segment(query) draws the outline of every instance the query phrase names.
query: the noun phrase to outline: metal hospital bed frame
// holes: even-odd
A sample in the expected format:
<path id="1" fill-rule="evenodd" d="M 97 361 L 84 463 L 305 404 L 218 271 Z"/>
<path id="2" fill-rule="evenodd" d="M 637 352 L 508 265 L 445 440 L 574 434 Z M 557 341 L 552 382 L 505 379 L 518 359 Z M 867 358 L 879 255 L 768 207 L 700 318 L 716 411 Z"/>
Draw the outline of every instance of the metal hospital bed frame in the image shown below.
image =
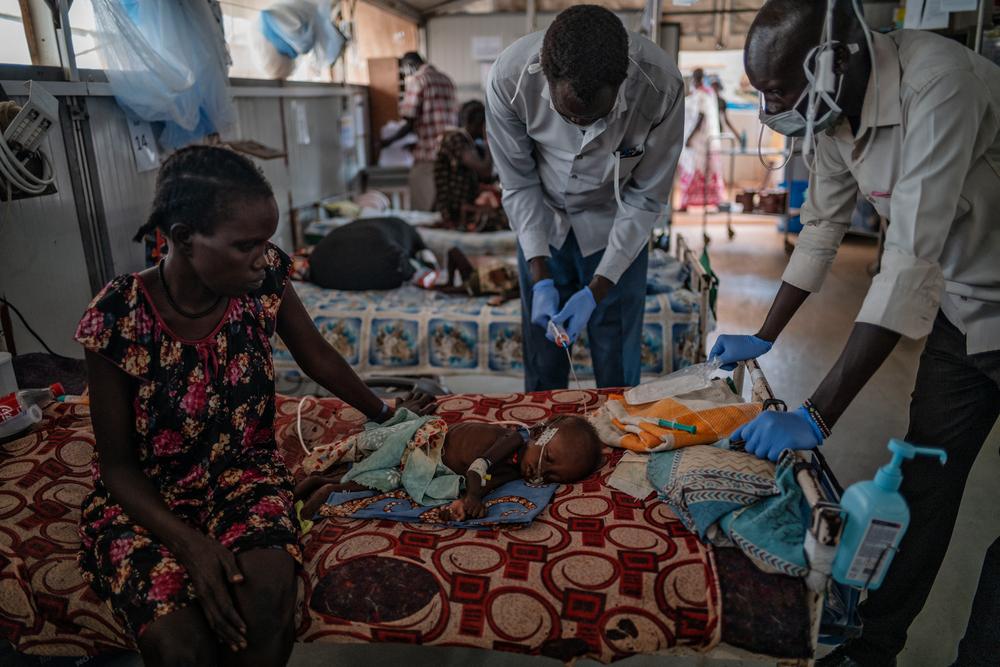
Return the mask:
<path id="1" fill-rule="evenodd" d="M 832 578 L 832 563 L 843 527 L 843 519 L 839 503 L 843 490 L 821 452 L 813 450 L 807 453 L 795 452 L 796 479 L 810 508 L 810 524 L 807 530 L 806 549 L 812 571 L 806 579 L 811 614 L 812 634 L 811 643 L 815 647 L 822 643 L 838 644 L 847 639 L 860 635 L 860 621 L 856 610 L 861 591 L 834 582 Z M 784 402 L 776 397 L 757 360 L 753 359 L 739 364 L 732 377 L 740 396 L 748 389 L 751 400 L 764 402 L 764 409 L 785 411 L 787 407 Z M 780 665 L 812 665 L 814 660 L 796 661 L 780 661 Z M 762 658 L 736 649 L 735 657 Z M 723 646 L 720 651 L 728 653 L 732 648 Z"/>
<path id="2" fill-rule="evenodd" d="M 699 339 L 696 357 L 699 361 L 706 359 L 706 339 L 710 329 L 711 306 L 710 301 L 711 290 L 718 287 L 718 278 L 705 269 L 701 262 L 682 235 L 677 233 L 675 243 L 675 257 L 681 264 L 690 268 L 689 289 L 699 295 Z"/>

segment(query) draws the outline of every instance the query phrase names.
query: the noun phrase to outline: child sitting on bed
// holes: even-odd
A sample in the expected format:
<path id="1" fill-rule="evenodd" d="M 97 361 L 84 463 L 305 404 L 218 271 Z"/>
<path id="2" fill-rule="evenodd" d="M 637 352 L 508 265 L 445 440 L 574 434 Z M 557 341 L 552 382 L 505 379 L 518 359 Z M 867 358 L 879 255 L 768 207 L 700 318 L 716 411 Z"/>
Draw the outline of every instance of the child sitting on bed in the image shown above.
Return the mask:
<path id="1" fill-rule="evenodd" d="M 466 422 L 448 427 L 441 452 L 441 463 L 453 472 L 464 471 L 465 488 L 463 494 L 449 504 L 444 514 L 448 520 L 458 521 L 480 518 L 488 511 L 482 500 L 490 492 L 511 481 L 521 478 L 532 484 L 554 483 L 561 484 L 574 483 L 592 474 L 601 465 L 603 444 L 589 421 L 579 416 L 561 416 L 531 428 L 505 426 L 494 424 Z M 368 490 L 365 486 L 353 481 L 345 482 L 332 469 L 305 478 L 295 489 L 295 497 L 304 501 L 301 516 L 313 517 L 331 493 Z"/>

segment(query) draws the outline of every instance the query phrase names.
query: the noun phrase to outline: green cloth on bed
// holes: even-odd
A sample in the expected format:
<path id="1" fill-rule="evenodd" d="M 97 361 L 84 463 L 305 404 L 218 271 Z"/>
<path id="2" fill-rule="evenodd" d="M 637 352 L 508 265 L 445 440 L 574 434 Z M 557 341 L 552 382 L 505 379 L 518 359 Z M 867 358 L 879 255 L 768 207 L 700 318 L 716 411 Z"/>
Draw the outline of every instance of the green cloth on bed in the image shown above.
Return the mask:
<path id="1" fill-rule="evenodd" d="M 341 480 L 345 482 L 353 481 L 366 487 L 385 492 L 403 488 L 414 501 L 423 506 L 434 506 L 444 504 L 459 497 L 465 479 L 451 470 L 440 461 L 444 437 L 440 438 L 439 446 L 417 447 L 410 446 L 419 428 L 436 418 L 419 416 L 404 408 L 398 410 L 392 418 L 381 424 L 370 422 L 365 425 L 365 430 L 356 436 L 358 448 L 366 457 L 354 464 Z"/>

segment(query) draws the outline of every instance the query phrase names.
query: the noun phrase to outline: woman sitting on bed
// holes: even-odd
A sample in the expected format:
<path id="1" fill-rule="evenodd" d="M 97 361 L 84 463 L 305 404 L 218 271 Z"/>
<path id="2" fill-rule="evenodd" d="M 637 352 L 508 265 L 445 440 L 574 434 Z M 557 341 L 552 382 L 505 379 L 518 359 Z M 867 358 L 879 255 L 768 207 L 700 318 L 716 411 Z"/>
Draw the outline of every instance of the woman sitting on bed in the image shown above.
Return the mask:
<path id="1" fill-rule="evenodd" d="M 464 471 L 464 493 L 448 505 L 443 516 L 446 520 L 459 521 L 481 518 L 487 511 L 483 498 L 504 484 L 519 479 L 535 484 L 555 483 L 564 484 L 574 483 L 592 474 L 601 465 L 603 444 L 590 421 L 578 416 L 562 416 L 531 428 L 512 428 L 496 424 L 465 422 L 448 427 L 440 451 L 432 454 L 450 471 Z M 295 497 L 303 500 L 302 517 L 313 517 L 332 492 L 362 491 L 369 488 L 354 481 L 345 481 L 331 470 L 304 478 L 295 489 Z M 309 456 L 322 461 L 323 453 L 317 447 Z M 427 448 L 434 448 L 433 438 L 424 438 Z M 400 465 L 406 476 L 406 461 Z"/>
<path id="2" fill-rule="evenodd" d="M 146 665 L 285 665 L 294 639 L 295 571 L 302 561 L 290 479 L 277 450 L 274 432 L 275 401 L 270 336 L 277 331 L 307 375 L 375 421 L 384 421 L 392 412 L 320 336 L 287 278 L 291 259 L 268 241 L 275 233 L 279 214 L 270 186 L 251 161 L 225 148 L 197 146 L 178 151 L 160 167 L 151 217 L 136 238 L 158 228 L 168 238 L 169 252 L 156 268 L 117 277 L 98 294 L 80 322 L 75 338 L 85 347 L 96 445 L 93 489 L 82 505 L 80 566 L 93 589 L 112 606 L 134 636 Z M 420 399 L 410 407 L 422 412 L 428 399 Z"/>

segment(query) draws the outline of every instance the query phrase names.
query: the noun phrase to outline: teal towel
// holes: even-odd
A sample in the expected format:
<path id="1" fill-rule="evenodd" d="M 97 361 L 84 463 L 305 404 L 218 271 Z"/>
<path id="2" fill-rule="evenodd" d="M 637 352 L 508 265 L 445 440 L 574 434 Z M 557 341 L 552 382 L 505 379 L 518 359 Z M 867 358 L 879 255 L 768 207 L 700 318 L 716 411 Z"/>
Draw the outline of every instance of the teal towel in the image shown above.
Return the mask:
<path id="1" fill-rule="evenodd" d="M 366 457 L 353 465 L 343 478 L 343 482 L 354 481 L 366 487 L 386 492 L 401 488 L 418 504 L 424 506 L 435 506 L 444 504 L 459 497 L 464 483 L 464 478 L 447 468 L 441 461 L 441 447 L 415 448 L 408 447 L 418 429 L 434 417 L 419 417 L 406 409 L 399 409 L 391 419 L 382 424 L 370 422 L 365 425 L 365 430 L 358 438 L 358 448 Z"/>
<path id="2" fill-rule="evenodd" d="M 763 570 L 801 577 L 809 573 L 803 547 L 809 516 L 809 509 L 794 474 L 794 457 L 784 455 L 776 466 L 745 453 L 731 451 L 727 439 L 710 446 L 702 445 L 651 454 L 646 476 L 656 489 L 661 500 L 667 503 L 685 526 L 705 541 L 718 546 L 736 546 Z"/>
<path id="3" fill-rule="evenodd" d="M 790 456 L 781 456 L 776 471 L 776 481 L 779 493 L 723 516 L 719 522 L 722 531 L 750 558 L 767 569 L 798 577 L 808 576 L 809 569 L 804 550 L 804 540 L 810 513 L 808 505 L 796 480 L 793 466 L 795 459 Z"/>

